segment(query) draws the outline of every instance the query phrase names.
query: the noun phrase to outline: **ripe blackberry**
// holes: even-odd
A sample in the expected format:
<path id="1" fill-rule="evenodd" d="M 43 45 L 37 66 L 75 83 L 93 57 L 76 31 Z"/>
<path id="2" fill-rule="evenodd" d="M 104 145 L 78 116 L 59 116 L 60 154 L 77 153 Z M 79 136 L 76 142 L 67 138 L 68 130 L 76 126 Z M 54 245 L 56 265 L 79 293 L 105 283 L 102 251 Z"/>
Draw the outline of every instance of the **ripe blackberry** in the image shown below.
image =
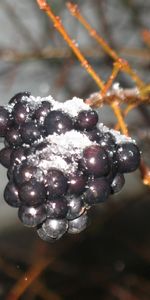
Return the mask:
<path id="1" fill-rule="evenodd" d="M 42 225 L 42 229 L 45 231 L 46 235 L 52 239 L 58 240 L 59 239 L 65 234 L 68 228 L 68 221 L 65 219 L 53 219 L 47 218 L 47 219 Z"/>
<path id="2" fill-rule="evenodd" d="M 38 121 L 42 123 L 43 123 L 44 120 L 48 113 L 50 112 L 51 106 L 50 102 L 46 101 L 42 101 L 41 105 L 35 110 L 34 114 L 34 118 Z"/>
<path id="3" fill-rule="evenodd" d="M 61 219 L 66 217 L 68 209 L 67 202 L 65 198 L 63 197 L 57 197 L 59 198 L 49 199 L 48 200 L 45 205 L 46 209 L 46 211 L 47 217 L 52 218 L 56 218 L 57 220 L 57 218 Z"/>
<path id="4" fill-rule="evenodd" d="M 15 95 L 9 102 L 8 111 L 7 108 L 0 107 L 0 136 L 4 137 L 5 148 L 0 151 L 0 163 L 8 168 L 7 173 L 9 180 L 4 192 L 4 198 L 7 203 L 14 207 L 18 207 L 18 214 L 19 218 L 24 225 L 31 227 L 36 227 L 39 237 L 45 241 L 53 242 L 59 239 L 67 232 L 72 234 L 79 233 L 87 227 L 88 221 L 87 212 L 91 206 L 106 201 L 110 194 L 113 194 L 121 190 L 124 184 L 124 178 L 123 173 L 134 171 L 139 166 L 140 160 L 140 153 L 138 148 L 132 140 L 123 136 L 118 131 L 110 130 L 105 126 L 98 123 L 98 114 L 93 110 L 80 99 L 74 98 L 63 103 L 59 103 L 50 97 L 42 98 L 39 97 L 35 98 L 27 92 L 23 92 Z"/>
<path id="5" fill-rule="evenodd" d="M 10 206 L 15 207 L 20 207 L 21 203 L 19 196 L 18 189 L 13 181 L 9 181 L 6 186 L 5 190 L 4 191 L 4 198 L 5 200 Z"/>
<path id="6" fill-rule="evenodd" d="M 47 135 L 55 133 L 60 134 L 64 133 L 69 130 L 73 129 L 73 123 L 71 117 L 65 113 L 61 111 L 57 111 L 53 110 L 47 115 L 45 119 L 44 124 L 46 131 L 46 133 Z"/>
<path id="7" fill-rule="evenodd" d="M 18 216 L 20 220 L 25 226 L 34 227 L 42 223 L 46 218 L 46 210 L 44 205 L 41 205 L 36 207 L 20 206 L 18 212 Z"/>
<path id="8" fill-rule="evenodd" d="M 101 146 L 109 155 L 113 155 L 112 154 L 115 149 L 115 145 L 116 145 L 114 136 L 109 132 L 104 132 L 106 133 L 101 134 L 99 142 Z"/>
<path id="9" fill-rule="evenodd" d="M 11 164 L 7 171 L 7 177 L 9 180 L 13 180 L 13 176 L 14 168 L 13 164 Z"/>
<path id="10" fill-rule="evenodd" d="M 22 161 L 26 159 L 26 149 L 23 147 L 18 147 L 14 149 L 11 151 L 10 161 L 11 165 L 20 165 L 20 163 L 24 162 Z"/>
<path id="11" fill-rule="evenodd" d="M 30 97 L 31 93 L 29 92 L 21 92 L 16 94 L 10 99 L 9 104 L 15 104 L 22 101 L 22 99 L 26 97 Z"/>
<path id="12" fill-rule="evenodd" d="M 77 218 L 73 220 L 70 220 L 68 223 L 68 233 L 75 234 L 82 232 L 87 227 L 88 219 L 87 213 L 85 213 L 83 214 Z"/>
<path id="13" fill-rule="evenodd" d="M 77 171 L 74 173 L 69 174 L 68 179 L 68 193 L 78 195 L 82 194 L 85 189 L 85 186 L 87 181 L 87 177 L 83 172 Z"/>
<path id="14" fill-rule="evenodd" d="M 84 197 L 85 197 L 85 202 L 90 205 L 92 205 L 98 203 L 104 202 L 108 197 L 110 193 L 110 186 L 106 178 L 96 178 L 88 182 L 87 192 L 86 190 Z"/>
<path id="15" fill-rule="evenodd" d="M 89 130 L 93 129 L 96 125 L 98 121 L 98 116 L 96 112 L 97 111 L 91 110 L 84 110 L 86 111 L 82 110 L 84 111 L 80 111 L 76 119 L 76 128 L 80 130 Z"/>
<path id="16" fill-rule="evenodd" d="M 53 243 L 57 240 L 53 238 L 48 235 L 42 226 L 37 226 L 37 233 L 41 240 L 42 239 L 44 241 L 48 242 Z"/>
<path id="17" fill-rule="evenodd" d="M 32 144 L 32 142 L 33 142 L 40 138 L 41 136 L 41 127 L 33 121 L 29 121 L 27 122 L 22 125 L 20 130 L 22 139 L 24 143 L 28 144 Z"/>
<path id="18" fill-rule="evenodd" d="M 26 122 L 28 119 L 30 115 L 30 110 L 28 104 L 27 106 L 27 102 L 18 102 L 18 104 L 17 102 L 13 108 L 12 112 L 12 116 L 16 124 L 17 123 L 19 125 L 20 125 Z"/>
<path id="19" fill-rule="evenodd" d="M 66 217 L 68 220 L 72 220 L 77 218 L 78 217 L 85 211 L 85 207 L 83 201 L 81 197 L 76 197 L 72 195 L 73 196 L 69 196 L 66 198 L 67 202 L 68 211 Z"/>
<path id="20" fill-rule="evenodd" d="M 41 204 L 45 202 L 46 197 L 46 193 L 44 184 L 35 180 L 29 180 L 31 181 L 24 182 L 19 189 L 19 196 L 21 201 L 23 205 L 30 206 L 36 206 Z"/>
<path id="21" fill-rule="evenodd" d="M 46 184 L 47 192 L 48 197 L 54 197 L 61 196 L 65 194 L 67 190 L 67 179 L 61 171 L 56 169 L 49 169 L 46 176 L 45 175 L 45 180 Z"/>
<path id="22" fill-rule="evenodd" d="M 9 112 L 4 107 L 0 106 L 0 137 L 4 137 L 5 136 L 5 132 L 7 128 L 9 121 Z"/>
<path id="23" fill-rule="evenodd" d="M 22 140 L 20 132 L 20 127 L 18 125 L 12 124 L 7 128 L 5 135 L 5 138 L 9 145 L 12 146 L 21 146 L 22 142 Z"/>
<path id="24" fill-rule="evenodd" d="M 131 143 L 124 143 L 120 145 L 118 145 L 116 151 L 116 158 L 118 162 L 119 167 L 118 171 L 121 173 L 127 173 L 135 171 L 138 167 L 140 162 L 140 152 L 138 148 L 135 144 Z"/>
<path id="25" fill-rule="evenodd" d="M 35 147 L 35 151 L 39 151 L 43 152 L 45 148 L 46 151 L 46 149 L 49 145 L 48 142 L 40 142 L 40 143 L 34 146 Z M 30 148 L 31 148 L 31 147 L 30 146 Z M 32 151 L 32 153 L 33 153 L 33 152 Z"/>
<path id="26" fill-rule="evenodd" d="M 111 190 L 112 194 L 115 193 L 119 192 L 121 190 L 125 183 L 125 179 L 123 174 L 119 174 L 119 172 L 114 178 L 111 185 Z"/>
<path id="27" fill-rule="evenodd" d="M 94 145 L 87 147 L 83 152 L 83 156 L 80 162 L 83 169 L 86 173 L 90 175 L 91 174 L 97 177 L 107 175 L 110 169 L 109 161 L 107 153 L 98 145 Z"/>
<path id="28" fill-rule="evenodd" d="M 12 151 L 11 147 L 6 147 L 0 150 L 0 162 L 4 167 L 9 168 L 11 159 L 11 155 Z"/>
<path id="29" fill-rule="evenodd" d="M 98 128 L 95 128 L 91 130 L 86 132 L 86 134 L 91 141 L 99 143 L 101 138 L 102 134 Z"/>
<path id="30" fill-rule="evenodd" d="M 43 176 L 43 174 L 42 170 L 35 166 L 31 165 L 25 161 L 20 165 L 15 167 L 13 175 L 14 175 L 14 180 L 18 186 L 22 185 L 23 183 L 32 180 L 30 179 L 34 179 L 38 181 L 42 180 Z"/>

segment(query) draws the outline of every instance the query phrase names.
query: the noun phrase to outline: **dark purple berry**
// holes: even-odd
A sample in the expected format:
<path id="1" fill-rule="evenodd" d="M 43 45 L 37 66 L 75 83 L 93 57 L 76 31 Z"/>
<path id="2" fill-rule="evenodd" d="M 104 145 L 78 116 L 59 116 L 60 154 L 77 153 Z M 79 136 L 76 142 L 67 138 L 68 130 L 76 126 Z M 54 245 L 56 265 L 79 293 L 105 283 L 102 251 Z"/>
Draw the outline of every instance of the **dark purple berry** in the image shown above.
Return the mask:
<path id="1" fill-rule="evenodd" d="M 86 132 L 86 134 L 91 141 L 95 141 L 95 142 L 99 143 L 100 139 L 102 135 L 102 134 L 98 128 L 95 128 L 91 130 Z"/>
<path id="2" fill-rule="evenodd" d="M 91 174 L 97 177 L 107 175 L 110 169 L 110 166 L 108 156 L 105 150 L 98 145 L 91 145 L 93 146 L 86 147 L 83 152 L 83 156 L 80 162 L 83 169 L 84 170 L 89 174 Z"/>
<path id="3" fill-rule="evenodd" d="M 30 97 L 31 93 L 29 92 L 21 92 L 16 94 L 10 99 L 9 104 L 14 104 L 22 101 L 22 99 L 26 97 Z"/>
<path id="4" fill-rule="evenodd" d="M 12 151 L 12 149 L 10 147 L 6 147 L 0 150 L 0 162 L 4 167 L 9 168 L 10 164 L 10 159 Z"/>
<path id="5" fill-rule="evenodd" d="M 19 197 L 18 190 L 16 186 L 13 181 L 10 181 L 6 186 L 5 190 L 4 191 L 4 198 L 5 200 L 10 206 L 15 207 L 19 207 L 21 204 L 20 198 Z"/>
<path id="6" fill-rule="evenodd" d="M 54 241 L 55 243 L 55 239 L 54 239 L 47 235 L 47 234 L 43 228 L 42 226 L 38 226 L 37 229 L 37 233 L 40 238 L 45 241 L 53 243 Z"/>
<path id="7" fill-rule="evenodd" d="M 36 147 L 33 143 L 33 145 L 29 145 L 31 146 L 25 148 L 25 153 L 26 157 L 30 156 L 31 154 L 31 156 L 36 153 Z"/>
<path id="8" fill-rule="evenodd" d="M 51 145 L 47 142 L 41 142 L 35 146 L 36 151 L 41 151 L 42 153 L 42 151 L 47 149 L 48 145 L 49 146 Z"/>
<path id="9" fill-rule="evenodd" d="M 31 180 L 32 179 L 36 179 L 36 181 L 42 181 L 43 175 L 43 173 L 41 169 L 26 162 L 25 162 L 20 165 L 21 166 L 16 166 L 14 169 L 14 179 L 17 185 L 19 186 L 23 184 L 23 183 Z"/>
<path id="10" fill-rule="evenodd" d="M 54 133 L 61 134 L 66 132 L 67 131 L 71 131 L 69 130 L 73 129 L 73 123 L 71 117 L 65 113 L 61 111 L 58 111 L 54 110 L 49 113 L 48 114 L 45 119 L 44 124 L 46 130 L 46 134 L 49 135 Z"/>
<path id="11" fill-rule="evenodd" d="M 30 180 L 30 181 L 23 183 L 19 189 L 19 196 L 21 201 L 23 205 L 28 206 L 36 206 L 41 204 L 45 202 L 46 196 L 45 188 L 43 183 L 39 182 L 38 182 L 35 180 Z"/>
<path id="12" fill-rule="evenodd" d="M 13 178 L 14 166 L 11 164 L 7 171 L 7 177 L 9 180 L 13 180 Z"/>
<path id="13" fill-rule="evenodd" d="M 35 146 L 35 151 L 33 152 L 37 154 L 39 159 L 44 159 L 44 160 L 48 159 L 48 157 L 47 152 L 50 146 L 50 143 L 44 142 L 42 142 L 40 143 Z"/>
<path id="14" fill-rule="evenodd" d="M 5 132 L 9 122 L 9 113 L 4 107 L 0 106 L 0 137 L 4 137 L 5 136 Z"/>
<path id="15" fill-rule="evenodd" d="M 68 210 L 66 218 L 69 220 L 72 220 L 78 217 L 83 213 L 85 209 L 83 201 L 81 198 L 82 197 L 69 196 L 65 199 L 67 200 Z"/>
<path id="16" fill-rule="evenodd" d="M 112 154 L 113 156 L 113 152 L 115 148 L 116 142 L 114 136 L 109 132 L 104 132 L 100 137 L 99 143 L 101 147 L 103 147 L 104 150 L 107 151 L 108 155 L 109 153 L 111 157 Z"/>
<path id="17" fill-rule="evenodd" d="M 68 228 L 68 221 L 65 219 L 50 219 L 48 218 L 42 225 L 42 227 L 45 232 L 50 238 L 58 240 L 60 238 L 64 235 Z"/>
<path id="18" fill-rule="evenodd" d="M 68 192 L 71 194 L 79 195 L 84 191 L 87 179 L 87 177 L 81 172 L 77 171 L 76 173 L 70 174 L 69 173 L 68 182 Z"/>
<path id="19" fill-rule="evenodd" d="M 46 204 L 45 204 L 47 215 L 50 218 L 57 218 L 55 219 L 59 218 L 62 219 L 60 218 L 65 218 L 68 210 L 67 203 L 66 199 L 64 197 L 60 197 L 58 198 L 47 200 Z"/>
<path id="20" fill-rule="evenodd" d="M 17 126 L 19 125 L 14 125 L 12 124 L 6 131 L 5 138 L 8 143 L 12 146 L 20 146 L 22 144 L 22 140 L 19 127 Z"/>
<path id="21" fill-rule="evenodd" d="M 88 221 L 88 217 L 86 212 L 77 218 L 73 220 L 70 220 L 68 223 L 68 233 L 75 234 L 79 233 L 86 229 Z"/>
<path id="22" fill-rule="evenodd" d="M 111 186 L 111 191 L 112 193 L 116 193 L 120 191 L 124 185 L 125 183 L 125 179 L 123 175 L 124 174 L 120 174 L 118 173 L 113 180 Z"/>
<path id="23" fill-rule="evenodd" d="M 47 101 L 42 101 L 41 105 L 39 105 L 41 106 L 37 108 L 34 114 L 34 118 L 38 121 L 43 123 L 44 120 L 47 115 L 50 111 L 51 107 L 51 103 Z"/>
<path id="24" fill-rule="evenodd" d="M 96 178 L 96 179 L 89 181 L 88 185 L 87 190 L 85 193 L 85 202 L 89 204 L 90 205 L 103 202 L 107 199 L 110 193 L 110 186 L 108 182 L 105 178 Z"/>
<path id="25" fill-rule="evenodd" d="M 36 207 L 20 206 L 18 213 L 19 218 L 24 225 L 26 226 L 33 227 L 37 226 L 37 225 L 42 223 L 46 218 L 46 210 L 44 205 L 41 205 Z"/>
<path id="26" fill-rule="evenodd" d="M 93 129 L 96 125 L 98 121 L 98 113 L 97 115 L 96 111 L 92 110 L 82 110 L 84 111 L 80 111 L 76 119 L 76 128 L 80 130 L 89 130 Z"/>
<path id="27" fill-rule="evenodd" d="M 19 125 L 23 124 L 29 117 L 30 110 L 26 102 L 19 102 L 18 104 L 17 102 L 13 108 L 12 113 L 13 119 L 15 122 L 16 123 Z"/>
<path id="28" fill-rule="evenodd" d="M 128 142 L 129 143 L 124 143 L 119 145 L 116 150 L 116 158 L 118 162 L 119 167 L 118 170 L 121 173 L 127 173 L 135 171 L 139 166 L 140 162 L 140 152 L 138 148 L 135 144 Z"/>
<path id="29" fill-rule="evenodd" d="M 67 184 L 67 179 L 61 171 L 57 169 L 52 169 L 54 168 L 50 169 L 49 169 L 45 178 L 46 185 L 47 189 L 47 193 L 49 197 L 55 197 L 64 195 L 66 193 L 68 185 Z"/>
<path id="30" fill-rule="evenodd" d="M 33 122 L 33 121 L 29 121 L 25 123 L 21 126 L 21 133 L 22 139 L 24 143 L 30 144 L 41 137 L 41 130 L 40 126 Z"/>
<path id="31" fill-rule="evenodd" d="M 26 159 L 26 153 L 25 155 L 26 149 L 22 147 L 19 147 L 17 148 L 13 150 L 12 150 L 11 154 L 10 159 L 12 165 L 19 165 L 22 161 Z"/>

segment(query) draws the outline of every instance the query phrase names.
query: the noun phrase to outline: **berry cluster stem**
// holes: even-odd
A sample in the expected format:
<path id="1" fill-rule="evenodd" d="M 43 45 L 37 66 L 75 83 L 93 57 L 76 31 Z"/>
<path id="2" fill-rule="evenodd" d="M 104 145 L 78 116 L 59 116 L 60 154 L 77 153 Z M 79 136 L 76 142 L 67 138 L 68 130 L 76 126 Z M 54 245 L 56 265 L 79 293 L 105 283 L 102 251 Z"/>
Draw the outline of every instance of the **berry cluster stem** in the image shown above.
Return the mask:
<path id="1" fill-rule="evenodd" d="M 124 121 L 123 115 L 119 107 L 119 105 L 118 101 L 116 101 L 112 103 L 111 106 L 114 111 L 114 113 L 116 117 L 118 120 L 119 125 L 123 134 L 127 136 L 129 135 L 128 131 L 127 126 Z"/>

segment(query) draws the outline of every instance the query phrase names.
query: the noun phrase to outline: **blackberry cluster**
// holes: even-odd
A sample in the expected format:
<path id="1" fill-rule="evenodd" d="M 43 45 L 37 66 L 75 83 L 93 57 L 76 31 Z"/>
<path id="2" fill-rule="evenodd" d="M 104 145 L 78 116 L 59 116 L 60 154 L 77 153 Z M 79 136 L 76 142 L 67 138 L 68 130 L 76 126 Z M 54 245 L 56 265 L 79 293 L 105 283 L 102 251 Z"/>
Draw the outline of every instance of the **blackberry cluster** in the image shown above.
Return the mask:
<path id="1" fill-rule="evenodd" d="M 80 99 L 74 98 L 63 103 L 58 102 L 54 100 L 50 96 L 46 98 L 34 97 L 27 92 L 17 93 L 9 102 L 8 105 L 0 108 L 0 136 L 4 138 L 4 143 L 5 147 L 0 151 L 0 163 L 8 169 L 7 174 L 9 180 L 4 191 L 4 199 L 10 206 L 18 208 L 18 214 L 19 218 L 24 225 L 31 227 L 35 227 L 40 238 L 47 241 L 55 241 L 62 237 L 66 232 L 74 234 L 80 232 L 86 228 L 88 221 L 87 212 L 91 206 L 103 202 L 112 194 L 119 192 L 122 188 L 125 182 L 124 173 L 132 172 L 138 168 L 140 161 L 140 152 L 134 141 L 98 123 L 98 116 L 97 112 L 93 110 Z"/>

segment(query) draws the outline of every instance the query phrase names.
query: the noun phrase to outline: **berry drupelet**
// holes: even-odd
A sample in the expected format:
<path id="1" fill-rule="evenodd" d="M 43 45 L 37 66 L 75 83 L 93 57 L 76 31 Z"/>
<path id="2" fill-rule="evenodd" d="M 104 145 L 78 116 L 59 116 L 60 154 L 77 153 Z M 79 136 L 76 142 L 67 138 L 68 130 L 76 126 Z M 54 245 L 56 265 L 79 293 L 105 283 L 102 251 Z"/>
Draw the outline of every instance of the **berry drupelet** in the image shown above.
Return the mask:
<path id="1" fill-rule="evenodd" d="M 88 211 L 91 206 L 105 202 L 110 195 L 119 192 L 122 188 L 125 182 L 123 173 L 132 172 L 138 168 L 140 161 L 140 153 L 138 148 L 134 141 L 129 138 L 123 136 L 118 132 L 109 129 L 98 121 L 98 116 L 97 111 L 93 110 L 80 99 L 74 98 L 63 103 L 55 101 L 51 96 L 43 98 L 31 96 L 30 92 L 21 92 L 12 97 L 8 105 L 4 107 L 0 106 L 0 136 L 4 138 L 5 147 L 0 150 L 0 163 L 7 168 L 7 175 L 9 180 L 4 191 L 4 199 L 8 205 L 18 208 L 18 216 L 21 222 L 26 226 L 36 228 L 38 236 L 45 241 L 53 242 L 61 238 L 65 233 L 76 234 L 84 230 L 88 224 Z"/>

